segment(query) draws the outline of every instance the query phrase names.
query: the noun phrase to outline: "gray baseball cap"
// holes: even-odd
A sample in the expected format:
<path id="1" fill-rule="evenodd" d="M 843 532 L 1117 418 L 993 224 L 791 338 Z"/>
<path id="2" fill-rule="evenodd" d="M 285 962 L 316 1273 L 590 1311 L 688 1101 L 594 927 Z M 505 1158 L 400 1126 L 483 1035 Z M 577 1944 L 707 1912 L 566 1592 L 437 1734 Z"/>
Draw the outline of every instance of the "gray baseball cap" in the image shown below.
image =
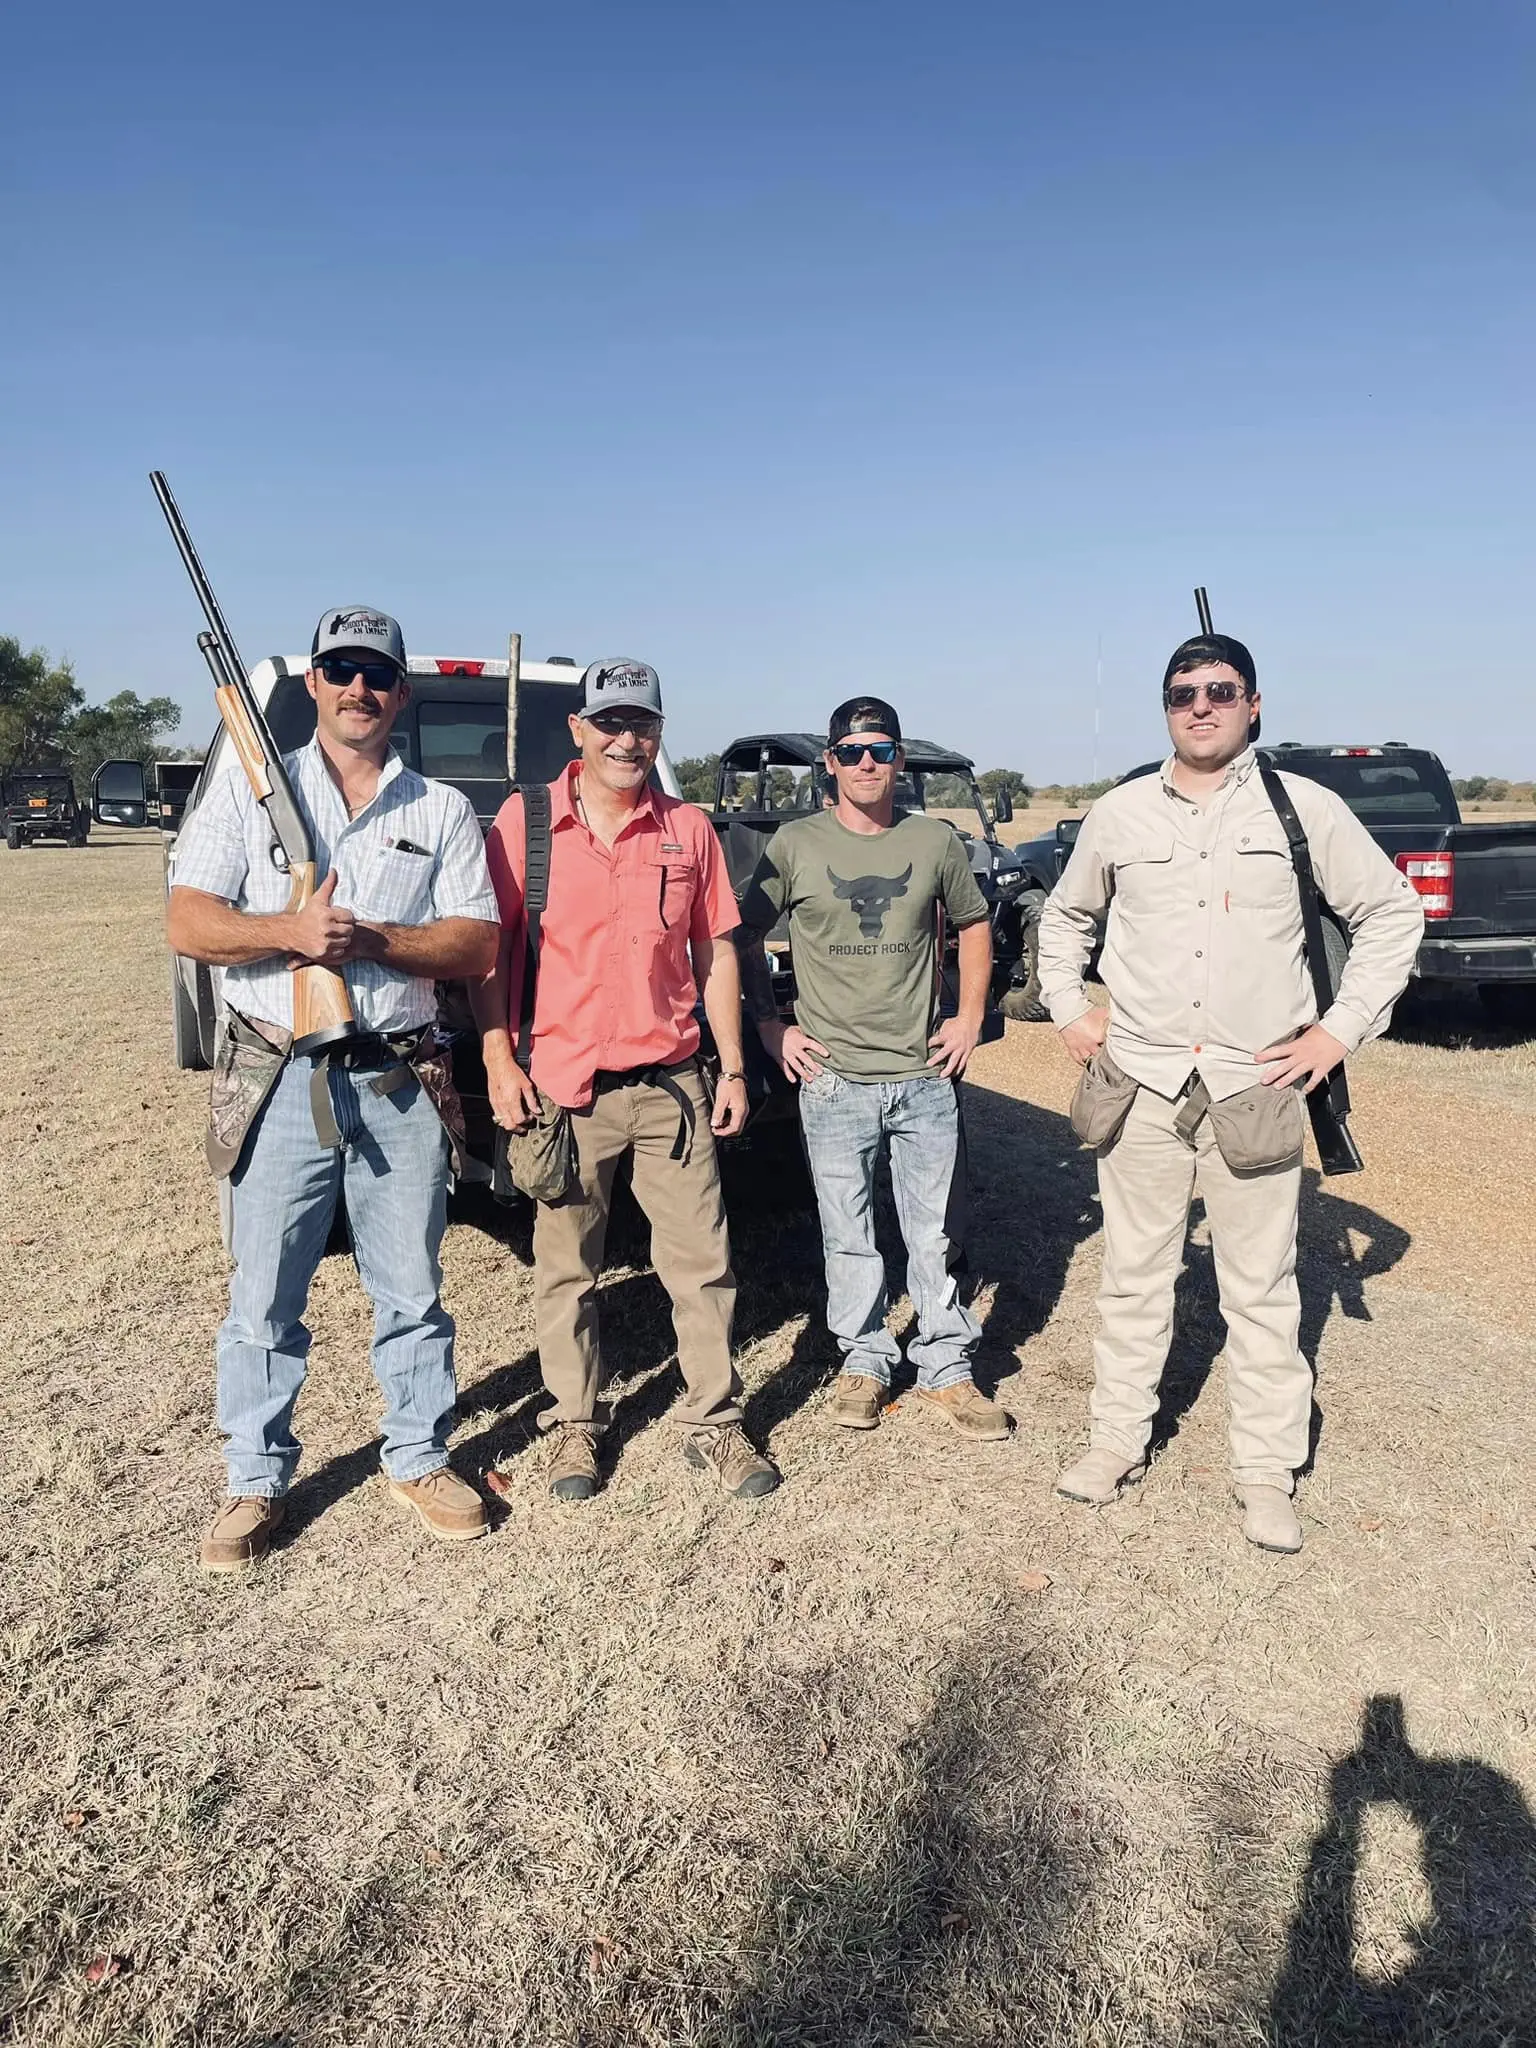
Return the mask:
<path id="1" fill-rule="evenodd" d="M 317 624 L 312 644 L 312 658 L 340 651 L 364 653 L 387 659 L 404 672 L 406 665 L 406 655 L 401 629 L 396 619 L 369 606 L 355 605 L 326 610 Z"/>
<path id="2" fill-rule="evenodd" d="M 592 663 L 584 672 L 582 716 L 610 709 L 628 708 L 648 711 L 658 716 L 663 715 L 659 679 L 653 667 L 643 662 L 625 658 L 610 658 Z"/>

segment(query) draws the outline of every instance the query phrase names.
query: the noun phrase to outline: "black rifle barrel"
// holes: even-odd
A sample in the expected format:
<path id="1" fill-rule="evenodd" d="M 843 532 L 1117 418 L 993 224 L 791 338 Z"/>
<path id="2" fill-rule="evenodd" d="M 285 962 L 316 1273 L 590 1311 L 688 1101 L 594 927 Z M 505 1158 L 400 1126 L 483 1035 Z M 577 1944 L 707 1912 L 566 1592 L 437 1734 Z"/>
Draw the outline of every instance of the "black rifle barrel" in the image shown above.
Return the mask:
<path id="1" fill-rule="evenodd" d="M 1201 635 L 1208 637 L 1213 633 L 1212 617 L 1206 589 L 1202 586 L 1196 588 L 1194 593 Z"/>
<path id="2" fill-rule="evenodd" d="M 216 635 L 211 631 L 205 630 L 197 635 L 197 646 L 207 665 L 216 690 L 234 686 L 228 659 Z"/>
<path id="3" fill-rule="evenodd" d="M 163 472 L 155 471 L 150 474 L 151 485 L 213 634 L 243 684 L 247 672 Z"/>

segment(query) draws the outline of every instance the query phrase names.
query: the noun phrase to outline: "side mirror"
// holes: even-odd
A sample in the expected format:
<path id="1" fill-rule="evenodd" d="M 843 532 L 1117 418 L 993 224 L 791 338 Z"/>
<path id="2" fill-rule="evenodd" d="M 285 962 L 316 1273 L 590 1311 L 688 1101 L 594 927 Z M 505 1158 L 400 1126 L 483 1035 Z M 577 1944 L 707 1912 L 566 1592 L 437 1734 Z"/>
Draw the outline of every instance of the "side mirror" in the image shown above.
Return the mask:
<path id="1" fill-rule="evenodd" d="M 1082 820 L 1074 818 L 1059 820 L 1055 830 L 1055 837 L 1059 846 L 1070 848 L 1078 837 Z"/>
<path id="2" fill-rule="evenodd" d="M 1011 794 L 1005 790 L 999 790 L 994 799 L 992 807 L 993 819 L 996 824 L 1006 824 L 1012 822 L 1014 810 Z"/>
<path id="3" fill-rule="evenodd" d="M 111 760 L 101 764 L 91 780 L 91 806 L 93 819 L 100 824 L 143 828 L 148 822 L 148 795 L 143 764 L 135 760 Z"/>

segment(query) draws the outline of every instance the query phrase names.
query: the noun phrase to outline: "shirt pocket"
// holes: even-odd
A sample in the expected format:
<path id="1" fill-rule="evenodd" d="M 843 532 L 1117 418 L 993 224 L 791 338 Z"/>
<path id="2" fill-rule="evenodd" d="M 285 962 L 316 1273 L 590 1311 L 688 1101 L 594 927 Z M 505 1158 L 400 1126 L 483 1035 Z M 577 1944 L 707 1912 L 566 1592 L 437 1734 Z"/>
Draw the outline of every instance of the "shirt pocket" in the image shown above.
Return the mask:
<path id="1" fill-rule="evenodd" d="M 349 905 L 361 918 L 405 925 L 424 924 L 432 918 L 431 890 L 437 862 L 431 853 L 414 853 L 389 845 L 369 854 L 365 884 Z M 340 901 L 347 902 L 344 877 L 337 891 Z"/>
<path id="2" fill-rule="evenodd" d="M 1115 850 L 1113 858 L 1115 902 L 1122 916 L 1133 918 L 1163 913 L 1175 907 L 1175 870 L 1173 837 L 1169 834 L 1143 836 L 1128 840 L 1124 846 Z"/>
<path id="3" fill-rule="evenodd" d="M 1297 902 L 1296 880 L 1288 842 L 1280 832 L 1260 829 L 1244 828 L 1232 848 L 1229 874 L 1228 907 L 1233 911 L 1278 911 L 1294 907 Z"/>
<path id="4" fill-rule="evenodd" d="M 688 932 L 698 881 L 698 865 L 689 854 L 651 856 L 635 864 L 629 880 L 630 911 L 640 929 L 658 935 Z"/>

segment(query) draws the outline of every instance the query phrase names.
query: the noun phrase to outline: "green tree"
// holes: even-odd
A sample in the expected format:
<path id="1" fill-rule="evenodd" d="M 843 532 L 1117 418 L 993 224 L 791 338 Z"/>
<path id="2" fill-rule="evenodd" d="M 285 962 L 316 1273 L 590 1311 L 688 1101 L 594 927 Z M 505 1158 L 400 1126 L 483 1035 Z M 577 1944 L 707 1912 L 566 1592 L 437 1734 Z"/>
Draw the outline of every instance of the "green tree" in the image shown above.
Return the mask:
<path id="1" fill-rule="evenodd" d="M 1031 787 L 1020 772 L 1009 769 L 989 769 L 982 772 L 977 778 L 979 785 L 990 802 L 1004 791 L 1017 803 L 1027 804 L 1031 796 Z"/>
<path id="2" fill-rule="evenodd" d="M 132 691 L 122 691 L 102 705 L 78 710 L 62 735 L 62 746 L 78 795 L 85 796 L 96 769 L 108 759 L 135 759 L 148 766 L 162 753 L 161 738 L 180 724 L 180 709 L 173 699 L 164 696 L 142 699 Z"/>
<path id="3" fill-rule="evenodd" d="M 958 774 L 937 773 L 927 776 L 924 787 L 925 803 L 930 808 L 967 808 L 971 806 L 971 790 L 967 780 Z"/>
<path id="4" fill-rule="evenodd" d="M 24 653 L 17 638 L 0 635 L 0 765 L 59 765 L 66 760 L 65 736 L 73 717 L 85 701 L 67 661 L 54 666 L 42 648 Z"/>
<path id="5" fill-rule="evenodd" d="M 1455 779 L 1452 784 L 1453 792 L 1458 799 L 1477 800 L 1485 795 L 1488 789 L 1488 778 L 1480 775 Z"/>
<path id="6" fill-rule="evenodd" d="M 714 805 L 720 758 L 717 752 L 700 757 L 688 757 L 674 763 L 682 795 L 689 801 L 710 809 Z"/>

